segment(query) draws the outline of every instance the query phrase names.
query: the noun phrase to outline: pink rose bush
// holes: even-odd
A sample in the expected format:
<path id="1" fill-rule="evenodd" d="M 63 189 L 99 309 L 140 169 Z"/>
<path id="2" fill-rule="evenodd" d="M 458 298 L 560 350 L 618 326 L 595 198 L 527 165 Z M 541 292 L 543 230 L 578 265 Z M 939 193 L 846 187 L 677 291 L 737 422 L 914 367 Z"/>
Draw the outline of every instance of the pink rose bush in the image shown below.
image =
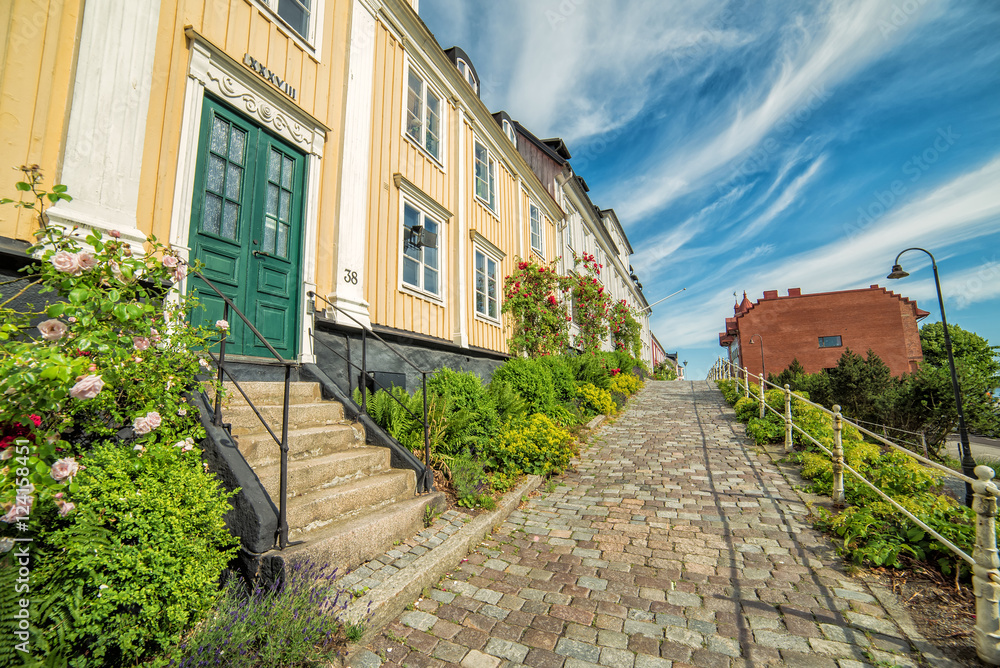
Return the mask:
<path id="1" fill-rule="evenodd" d="M 133 342 L 134 348 L 138 351 L 143 351 L 149 348 L 151 343 L 150 338 L 141 336 L 137 337 L 133 337 Z"/>
<path id="2" fill-rule="evenodd" d="M 73 457 L 58 459 L 51 467 L 50 474 L 53 479 L 58 482 L 66 481 L 76 475 L 80 467 Z"/>

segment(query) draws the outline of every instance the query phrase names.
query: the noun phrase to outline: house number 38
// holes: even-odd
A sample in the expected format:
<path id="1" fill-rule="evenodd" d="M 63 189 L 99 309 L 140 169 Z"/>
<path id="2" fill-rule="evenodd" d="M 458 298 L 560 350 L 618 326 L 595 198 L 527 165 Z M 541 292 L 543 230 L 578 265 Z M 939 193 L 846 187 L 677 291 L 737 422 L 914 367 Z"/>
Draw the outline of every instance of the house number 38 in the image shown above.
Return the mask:
<path id="1" fill-rule="evenodd" d="M 345 270 L 344 281 L 351 284 L 358 284 L 358 276 L 356 271 Z"/>

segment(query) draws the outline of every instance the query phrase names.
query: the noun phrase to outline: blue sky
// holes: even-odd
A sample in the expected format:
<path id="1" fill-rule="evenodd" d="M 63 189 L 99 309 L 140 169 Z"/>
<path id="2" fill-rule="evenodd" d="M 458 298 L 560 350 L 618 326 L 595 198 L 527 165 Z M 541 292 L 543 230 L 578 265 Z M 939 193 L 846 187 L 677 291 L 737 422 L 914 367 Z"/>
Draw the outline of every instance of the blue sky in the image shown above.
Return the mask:
<path id="1" fill-rule="evenodd" d="M 924 246 L 937 257 L 949 320 L 1000 345 L 1000 4 L 992 0 L 831 0 L 823 2 L 734 0 L 420 0 L 420 14 L 444 49 L 457 44 L 471 56 L 482 81 L 482 99 L 491 111 L 504 110 L 540 137 L 564 137 L 573 156 L 573 168 L 587 180 L 595 205 L 615 209 L 636 252 L 631 258 L 650 304 L 683 287 L 688 290 L 653 309 L 651 327 L 664 346 L 689 361 L 688 378 L 702 378 L 721 351 L 717 336 L 738 292 L 757 301 L 765 290 L 799 287 L 805 293 L 883 285 L 916 301 L 932 314 L 923 322 L 940 320 L 929 259 L 922 253 L 908 252 L 900 262 L 913 276 L 896 282 L 884 279 L 897 253 L 910 246 Z"/>

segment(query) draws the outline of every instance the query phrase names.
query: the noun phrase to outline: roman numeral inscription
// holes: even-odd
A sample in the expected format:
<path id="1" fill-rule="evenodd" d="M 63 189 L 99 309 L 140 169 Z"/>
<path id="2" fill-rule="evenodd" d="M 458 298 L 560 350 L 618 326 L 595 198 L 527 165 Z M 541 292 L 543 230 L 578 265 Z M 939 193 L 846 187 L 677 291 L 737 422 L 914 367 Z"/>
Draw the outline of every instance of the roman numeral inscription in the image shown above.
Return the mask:
<path id="1" fill-rule="evenodd" d="M 274 72 L 269 69 L 261 62 L 256 60 L 248 54 L 245 54 L 243 63 L 277 88 L 294 100 L 297 98 L 297 90 L 288 84 L 290 83 L 283 80 Z"/>

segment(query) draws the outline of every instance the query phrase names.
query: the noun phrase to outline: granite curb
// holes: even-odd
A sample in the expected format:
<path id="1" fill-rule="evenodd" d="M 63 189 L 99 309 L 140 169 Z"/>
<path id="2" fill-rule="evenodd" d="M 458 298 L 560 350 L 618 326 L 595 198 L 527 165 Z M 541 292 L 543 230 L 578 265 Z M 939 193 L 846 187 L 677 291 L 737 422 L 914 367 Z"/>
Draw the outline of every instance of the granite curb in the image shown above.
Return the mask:
<path id="1" fill-rule="evenodd" d="M 516 488 L 504 495 L 495 511 L 478 515 L 457 532 L 442 543 L 427 552 L 377 586 L 370 589 L 350 604 L 344 614 L 343 619 L 349 623 L 364 624 L 364 633 L 362 638 L 348 649 L 349 657 L 377 637 L 384 627 L 399 615 L 410 604 L 416 601 L 425 587 L 433 586 L 448 572 L 455 568 L 474 546 L 499 525 L 519 506 L 523 498 L 536 489 L 543 480 L 542 476 L 532 475 Z"/>

